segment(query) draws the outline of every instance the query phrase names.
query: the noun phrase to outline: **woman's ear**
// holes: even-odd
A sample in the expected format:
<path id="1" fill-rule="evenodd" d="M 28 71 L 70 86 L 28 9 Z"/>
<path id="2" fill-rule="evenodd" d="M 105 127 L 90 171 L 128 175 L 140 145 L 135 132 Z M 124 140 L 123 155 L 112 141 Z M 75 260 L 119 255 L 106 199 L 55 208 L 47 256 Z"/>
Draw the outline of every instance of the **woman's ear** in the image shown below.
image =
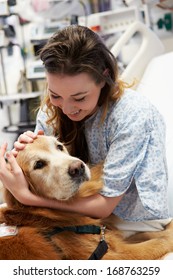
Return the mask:
<path id="1" fill-rule="evenodd" d="M 104 77 L 105 75 L 105 77 L 109 75 L 109 69 L 108 68 L 104 70 L 103 75 Z M 102 81 L 101 84 L 101 88 L 103 88 L 104 87 L 106 82 L 104 81 Z"/>
<path id="2" fill-rule="evenodd" d="M 104 87 L 106 82 L 104 81 L 103 80 L 100 84 L 101 89 Z"/>

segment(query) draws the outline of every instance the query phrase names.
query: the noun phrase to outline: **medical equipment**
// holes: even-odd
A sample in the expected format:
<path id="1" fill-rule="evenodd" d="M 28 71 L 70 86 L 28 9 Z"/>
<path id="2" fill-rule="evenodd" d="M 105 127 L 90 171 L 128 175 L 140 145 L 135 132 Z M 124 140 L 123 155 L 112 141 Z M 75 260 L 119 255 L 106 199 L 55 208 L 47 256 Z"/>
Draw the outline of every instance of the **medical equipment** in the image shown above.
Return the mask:
<path id="1" fill-rule="evenodd" d="M 47 39 L 49 39 L 52 34 L 58 30 L 63 28 L 70 24 L 68 23 L 70 22 L 62 21 L 49 21 L 51 20 L 40 23 L 34 24 L 33 24 L 31 28 L 30 36 L 30 40 L 32 44 L 37 43 L 41 41 L 47 41 Z"/>
<path id="2" fill-rule="evenodd" d="M 9 15 L 9 8 L 7 2 L 7 0 L 0 0 L 0 16 L 5 16 Z"/>
<path id="3" fill-rule="evenodd" d="M 36 57 L 41 47 L 45 46 L 44 45 L 47 41 L 56 31 L 65 27 L 70 24 L 69 23 L 68 21 L 52 21 L 48 20 L 43 23 L 38 23 L 32 24 L 31 28 L 30 37 L 30 41 L 33 45 L 34 51 L 34 55 L 35 53 Z M 45 78 L 45 74 L 43 65 L 41 61 L 42 60 L 32 60 L 27 63 L 26 72 L 26 76 L 28 80 L 36 80 L 43 79 Z"/>
<path id="4" fill-rule="evenodd" d="M 131 24 L 136 21 L 141 19 L 141 16 L 139 11 L 137 7 L 131 7 L 129 8 L 120 8 L 115 10 L 98 13 L 88 15 L 87 20 L 87 26 L 93 30 L 101 34 L 109 34 L 117 32 L 126 30 L 129 26 Z M 85 17 L 82 16 L 78 18 L 79 25 L 85 25 L 86 21 Z"/>
<path id="5" fill-rule="evenodd" d="M 32 80 L 45 79 L 45 71 L 42 61 L 39 59 L 40 60 L 32 61 L 29 63 L 28 64 L 26 70 L 26 76 L 28 80 Z"/>
<path id="6" fill-rule="evenodd" d="M 4 30 L 0 30 L 0 47 L 3 47 L 5 43 L 5 37 Z"/>
<path id="7" fill-rule="evenodd" d="M 8 16 L 10 13 L 10 7 L 16 5 L 16 0 L 7 0 L 9 1 L 5 0 L 0 0 L 0 16 Z"/>

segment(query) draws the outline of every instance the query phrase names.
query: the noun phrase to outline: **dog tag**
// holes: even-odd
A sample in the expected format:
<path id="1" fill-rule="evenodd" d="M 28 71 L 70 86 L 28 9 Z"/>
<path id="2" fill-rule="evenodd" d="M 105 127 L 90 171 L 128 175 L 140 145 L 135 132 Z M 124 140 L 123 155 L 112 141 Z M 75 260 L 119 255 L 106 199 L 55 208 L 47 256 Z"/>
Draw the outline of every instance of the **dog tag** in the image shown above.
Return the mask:
<path id="1" fill-rule="evenodd" d="M 0 237 L 8 236 L 12 236 L 17 235 L 18 231 L 17 226 L 7 226 L 7 225 L 3 223 L 4 224 L 0 224 Z"/>

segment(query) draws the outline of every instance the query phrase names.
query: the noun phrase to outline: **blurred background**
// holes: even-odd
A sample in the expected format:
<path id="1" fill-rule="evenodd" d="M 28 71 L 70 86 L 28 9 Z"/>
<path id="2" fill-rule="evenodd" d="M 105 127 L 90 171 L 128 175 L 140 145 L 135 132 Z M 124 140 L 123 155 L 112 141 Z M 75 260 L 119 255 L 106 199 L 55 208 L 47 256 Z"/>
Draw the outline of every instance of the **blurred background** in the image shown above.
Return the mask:
<path id="1" fill-rule="evenodd" d="M 86 25 L 101 36 L 107 46 L 111 49 L 130 25 L 138 20 L 144 24 L 156 34 L 163 44 L 166 52 L 173 52 L 173 0 L 168 1 L 140 0 L 79 0 L 64 1 L 42 0 L 0 0 L 0 145 L 7 140 L 9 149 L 13 148 L 13 143 L 20 133 L 27 130 L 33 130 L 35 125 L 35 118 L 40 101 L 44 94 L 46 81 L 43 67 L 38 55 L 39 50 L 46 42 L 49 37 L 57 30 L 71 24 Z M 121 51 L 117 56 L 119 67 L 122 72 L 133 58 L 136 51 L 139 47 L 141 38 L 138 34 L 134 34 L 127 44 L 122 47 Z"/>

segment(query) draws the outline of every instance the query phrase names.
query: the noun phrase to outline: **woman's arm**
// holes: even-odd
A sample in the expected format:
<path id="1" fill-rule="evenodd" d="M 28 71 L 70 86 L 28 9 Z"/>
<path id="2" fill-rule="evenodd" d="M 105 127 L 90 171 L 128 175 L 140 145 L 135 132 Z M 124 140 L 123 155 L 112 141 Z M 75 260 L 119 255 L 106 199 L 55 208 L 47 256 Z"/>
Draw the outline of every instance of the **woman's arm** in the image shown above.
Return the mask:
<path id="1" fill-rule="evenodd" d="M 116 197 L 105 197 L 99 194 L 98 194 L 83 198 L 75 199 L 70 202 L 64 202 L 53 200 L 49 200 L 45 199 L 43 202 L 43 206 L 45 207 L 63 210 L 77 213 L 91 217 L 96 218 L 105 218 L 109 216 L 111 214 L 122 198 L 122 196 Z"/>
<path id="2" fill-rule="evenodd" d="M 112 198 L 101 196 L 103 195 L 97 194 L 89 197 L 76 199 L 70 202 L 66 202 L 49 199 L 42 198 L 31 193 L 28 188 L 28 184 L 21 169 L 18 164 L 12 152 L 8 152 L 6 155 L 11 168 L 11 170 L 7 168 L 7 165 L 4 158 L 5 152 L 6 152 L 7 144 L 3 144 L 0 150 L 0 179 L 5 187 L 9 190 L 18 201 L 26 205 L 45 207 L 57 209 L 79 213 L 85 215 L 96 218 L 104 218 L 110 215 L 115 207 L 119 202 L 121 200 L 122 196 Z"/>

